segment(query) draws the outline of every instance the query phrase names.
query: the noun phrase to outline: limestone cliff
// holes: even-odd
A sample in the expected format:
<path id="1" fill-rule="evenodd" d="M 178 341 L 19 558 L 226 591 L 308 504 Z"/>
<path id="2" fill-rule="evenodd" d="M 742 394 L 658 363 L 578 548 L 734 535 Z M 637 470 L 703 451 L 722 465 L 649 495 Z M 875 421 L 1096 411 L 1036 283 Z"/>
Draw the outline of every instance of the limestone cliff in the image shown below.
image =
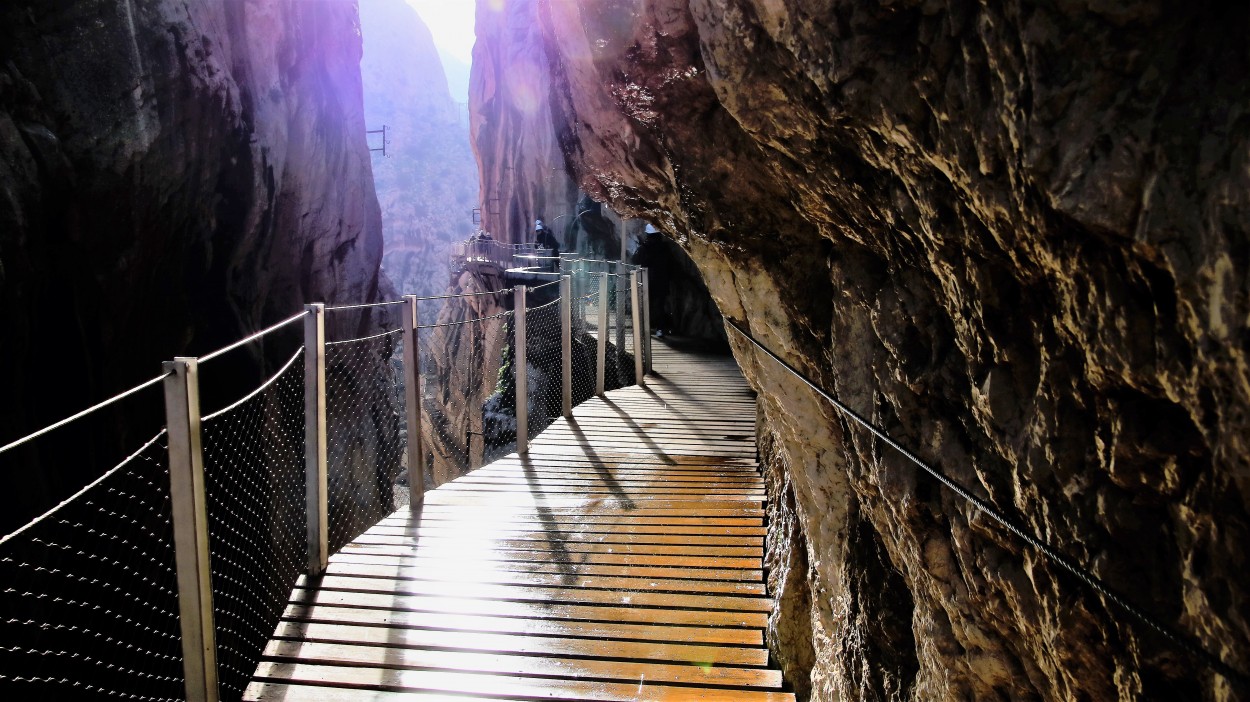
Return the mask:
<path id="1" fill-rule="evenodd" d="M 384 251 L 383 268 L 401 293 L 427 296 L 445 293 L 452 243 L 468 239 L 474 230 L 470 213 L 478 201 L 478 181 L 467 125 L 449 91 L 447 78 L 430 32 L 414 9 L 403 0 L 363 0 L 360 11 L 365 50 L 361 65 L 365 91 L 365 116 L 372 131 L 387 126 L 387 156 L 374 152 L 374 171 L 383 224 Z M 381 147 L 382 135 L 371 135 L 375 148 Z"/>
<path id="2" fill-rule="evenodd" d="M 551 88 L 536 2 L 508 2 L 504 3 L 478 3 L 475 27 L 477 38 L 474 50 L 469 99 L 471 137 L 479 168 L 483 228 L 500 241 L 518 242 L 533 241 L 533 219 L 544 218 L 559 238 L 576 214 L 577 186 L 566 171 L 547 96 Z"/>
<path id="3" fill-rule="evenodd" d="M 378 295 L 382 236 L 365 138 L 359 65 L 362 44 L 355 2 L 311 3 L 295 0 L 102 2 L 77 0 L 56 3 L 10 2 L 0 7 L 0 342 L 0 423 L 4 438 L 14 438 L 158 373 L 160 359 L 209 351 L 296 312 L 309 300 L 368 302 Z M 126 419 L 96 429 L 79 444 L 71 432 L 36 447 L 39 472 L 7 468 L 4 477 L 22 507 L 5 513 L 15 524 L 100 472 L 120 450 L 131 450 L 160 426 L 158 390 L 146 423 L 141 408 L 126 407 Z M 241 353 L 251 388 L 275 352 L 261 360 L 259 345 Z M 360 314 L 336 315 L 339 336 L 372 323 Z M 207 377 L 205 393 L 236 397 L 239 387 Z M 225 370 L 238 356 L 220 360 L 218 379 L 239 377 Z"/>
<path id="4" fill-rule="evenodd" d="M 838 0 L 510 0 L 508 14 L 538 13 L 529 64 L 551 72 L 534 78 L 536 114 L 552 113 L 561 150 L 585 190 L 620 212 L 654 221 L 691 254 L 722 311 L 829 391 L 1151 612 L 1243 671 L 1250 669 L 1247 570 L 1250 411 L 1250 248 L 1250 60 L 1244 40 L 1250 9 L 1245 3 L 857 2 Z M 776 650 L 795 689 L 818 700 L 1047 699 L 1242 699 L 1233 685 L 1142 628 L 845 419 L 799 381 L 730 333 L 738 357 L 759 393 L 774 514 L 768 564 L 781 603 L 773 618 Z"/>

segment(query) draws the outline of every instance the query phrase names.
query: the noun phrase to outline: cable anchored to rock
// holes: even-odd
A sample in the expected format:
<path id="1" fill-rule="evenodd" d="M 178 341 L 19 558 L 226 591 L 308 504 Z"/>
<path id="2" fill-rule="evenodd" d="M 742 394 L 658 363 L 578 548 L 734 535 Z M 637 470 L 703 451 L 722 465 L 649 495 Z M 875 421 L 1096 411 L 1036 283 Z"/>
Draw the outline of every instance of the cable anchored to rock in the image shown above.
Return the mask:
<path id="1" fill-rule="evenodd" d="M 753 337 L 732 320 L 725 318 L 726 324 L 744 339 L 759 349 L 826 400 L 847 417 L 864 428 L 1013 534 L 1039 552 L 1049 560 L 1078 578 L 1132 618 L 1152 629 L 1229 681 L 1245 686 L 1250 685 L 1250 676 L 1233 667 L 1218 656 L 1179 631 L 1157 619 L 1114 590 L 1090 571 L 1009 519 L 988 502 L 972 494 L 969 489 L 955 481 L 908 450 L 879 428 L 811 380 L 804 374 Z"/>

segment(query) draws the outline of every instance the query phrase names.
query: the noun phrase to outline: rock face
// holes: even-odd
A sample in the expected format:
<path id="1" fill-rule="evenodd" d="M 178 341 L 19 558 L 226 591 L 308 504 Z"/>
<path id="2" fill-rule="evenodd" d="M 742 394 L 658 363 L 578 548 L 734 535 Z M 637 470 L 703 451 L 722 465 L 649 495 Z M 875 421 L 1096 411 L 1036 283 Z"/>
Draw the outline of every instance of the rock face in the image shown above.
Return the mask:
<path id="1" fill-rule="evenodd" d="M 365 137 L 359 67 L 361 43 L 355 4 L 267 0 L 213 3 L 187 0 L 101 2 L 80 0 L 56 3 L 6 3 L 0 13 L 0 237 L 0 428 L 12 439 L 159 373 L 159 360 L 213 349 L 296 312 L 306 301 L 369 301 L 377 298 L 382 239 Z M 4 515 L 16 524 L 103 469 L 82 459 L 82 445 L 64 461 L 42 460 L 39 475 L 15 477 L 23 506 Z M 91 444 L 100 463 L 152 435 L 160 425 L 158 390 L 149 422 L 119 422 Z M 360 314 L 337 314 L 333 333 L 344 335 L 374 323 Z M 248 388 L 269 360 L 250 348 Z M 236 391 L 206 377 L 207 393 Z M 296 331 L 285 340 L 298 345 Z"/>
<path id="2" fill-rule="evenodd" d="M 387 157 L 374 153 L 374 171 L 383 224 L 384 251 L 383 268 L 401 293 L 428 296 L 442 294 L 447 289 L 451 244 L 468 239 L 474 231 L 471 214 L 478 201 L 478 180 L 467 124 L 450 93 L 444 69 L 428 28 L 405 0 L 364 0 L 360 5 L 364 50 L 361 68 L 365 89 L 365 114 L 370 130 L 388 129 Z M 382 135 L 371 135 L 374 148 L 381 147 Z"/>
<path id="3" fill-rule="evenodd" d="M 525 66 L 549 67 L 550 75 L 531 76 L 535 121 L 550 111 L 561 149 L 585 190 L 623 214 L 654 220 L 691 254 L 722 311 L 831 393 L 1150 612 L 1245 672 L 1250 666 L 1247 578 L 1250 280 L 1250 61 L 1243 38 L 1250 11 L 1246 4 L 863 2 L 844 0 L 512 0 L 508 14 L 538 13 Z M 736 355 L 759 392 L 773 507 L 769 578 L 780 598 L 773 641 L 795 689 L 818 700 L 967 699 L 1243 699 L 1233 685 L 1137 624 L 842 416 L 799 381 L 730 332 Z"/>

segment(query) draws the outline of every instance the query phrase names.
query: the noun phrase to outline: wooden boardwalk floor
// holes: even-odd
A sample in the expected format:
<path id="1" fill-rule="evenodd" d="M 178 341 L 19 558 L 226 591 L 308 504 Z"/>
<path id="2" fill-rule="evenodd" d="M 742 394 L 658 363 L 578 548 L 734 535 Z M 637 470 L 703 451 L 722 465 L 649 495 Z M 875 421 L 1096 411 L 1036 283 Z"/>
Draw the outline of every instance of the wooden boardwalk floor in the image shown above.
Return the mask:
<path id="1" fill-rule="evenodd" d="M 318 583 L 301 581 L 244 698 L 250 700 L 322 701 L 411 699 L 722 700 L 792 701 L 764 646 L 763 635 L 770 604 L 763 582 L 764 492 L 755 462 L 754 399 L 731 357 L 676 352 L 655 342 L 656 372 L 645 387 L 625 387 L 579 405 L 572 421 L 558 420 L 532 441 L 528 457 L 512 455 L 429 492 L 419 519 L 404 510 L 391 515 L 331 558 L 328 572 Z"/>

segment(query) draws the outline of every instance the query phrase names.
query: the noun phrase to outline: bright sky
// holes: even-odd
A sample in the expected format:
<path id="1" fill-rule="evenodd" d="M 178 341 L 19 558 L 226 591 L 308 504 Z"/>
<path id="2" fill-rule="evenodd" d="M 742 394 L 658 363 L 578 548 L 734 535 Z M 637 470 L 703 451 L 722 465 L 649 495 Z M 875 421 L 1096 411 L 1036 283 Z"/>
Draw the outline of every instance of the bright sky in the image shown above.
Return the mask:
<path id="1" fill-rule="evenodd" d="M 441 52 L 456 58 L 467 65 L 471 63 L 472 49 L 475 39 L 474 29 L 475 7 L 475 0 L 407 0 L 430 28 L 436 45 Z"/>

